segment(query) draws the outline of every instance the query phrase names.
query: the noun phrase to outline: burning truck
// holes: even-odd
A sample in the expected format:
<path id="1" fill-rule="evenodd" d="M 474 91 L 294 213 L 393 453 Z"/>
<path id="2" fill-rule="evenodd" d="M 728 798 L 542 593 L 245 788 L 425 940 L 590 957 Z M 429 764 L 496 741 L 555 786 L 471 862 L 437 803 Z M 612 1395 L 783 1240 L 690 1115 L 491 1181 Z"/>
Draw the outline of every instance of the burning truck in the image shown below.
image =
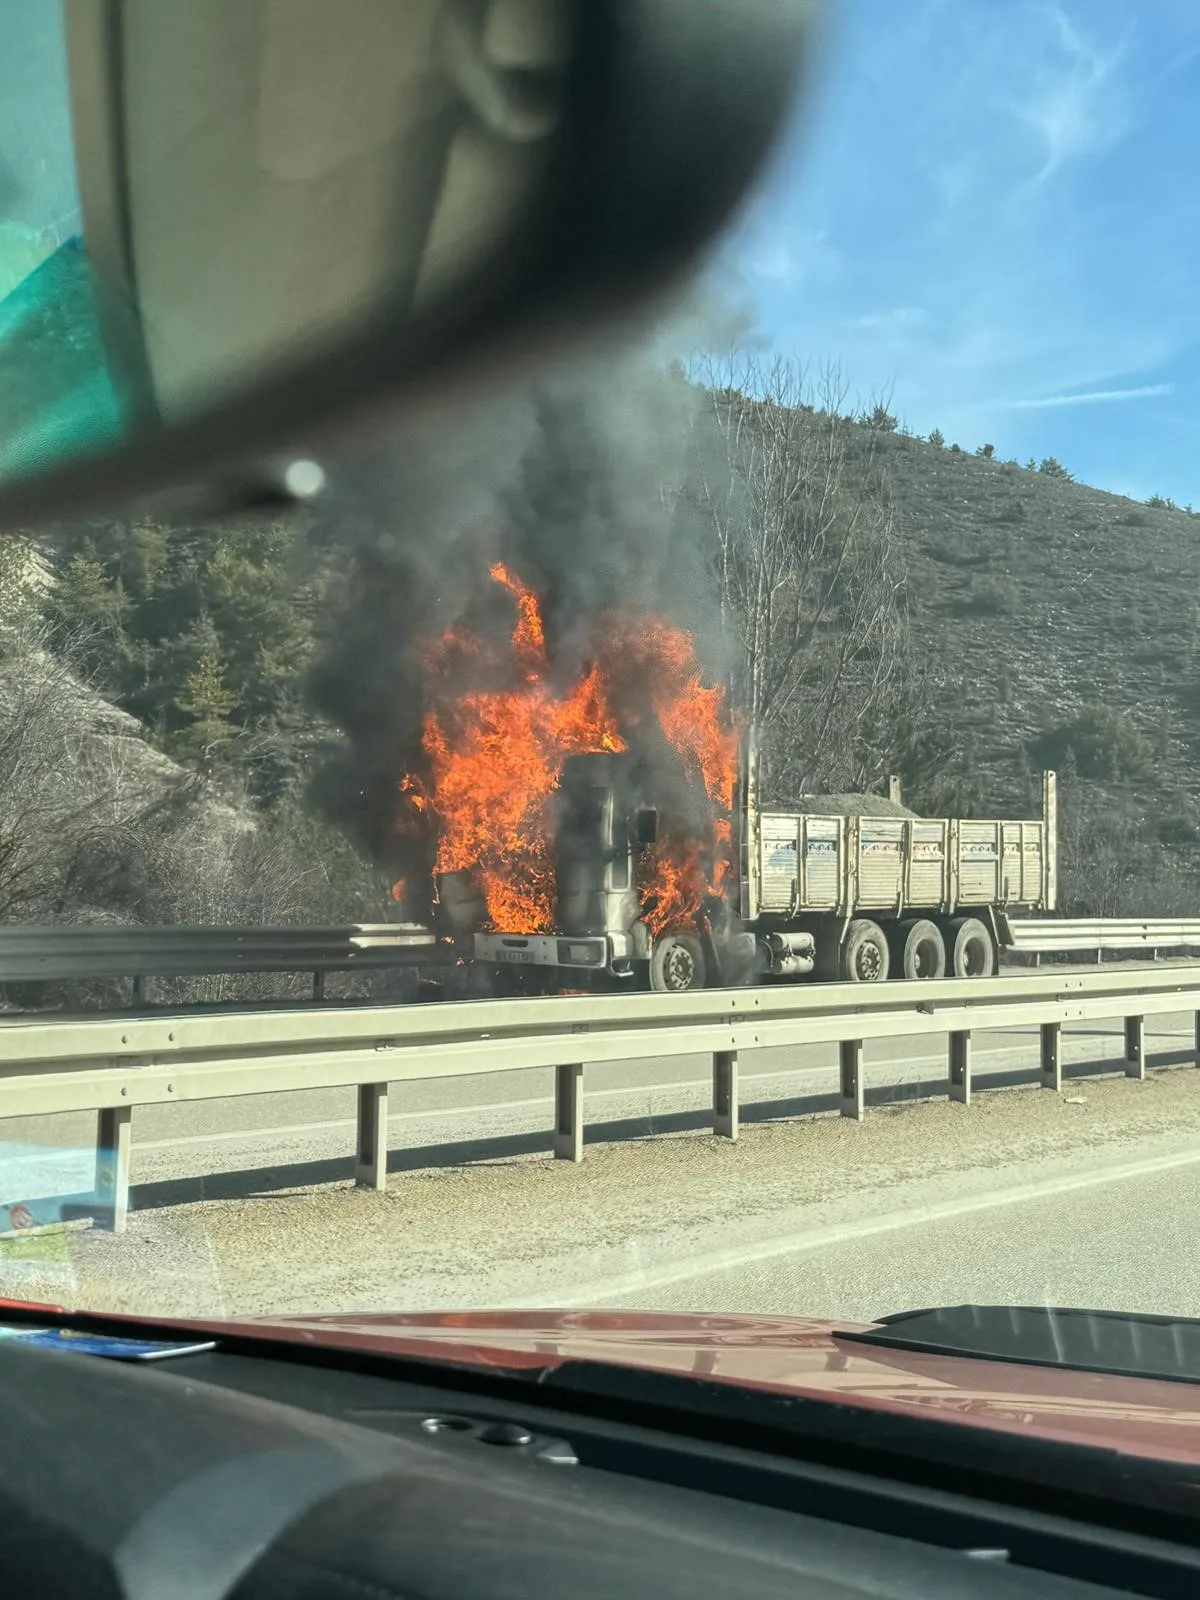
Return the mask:
<path id="1" fill-rule="evenodd" d="M 428 906 L 411 874 L 396 884 L 395 899 L 431 918 L 478 976 L 490 975 L 502 987 L 544 990 L 625 984 L 667 992 L 772 979 L 819 978 L 853 981 L 993 974 L 1008 938 L 1008 913 L 1053 910 L 1055 899 L 1055 780 L 1043 775 L 1043 817 L 1019 822 L 921 818 L 904 809 L 895 784 L 891 797 L 814 798 L 784 810 L 760 805 L 753 740 L 735 726 L 721 689 L 704 683 L 690 634 L 661 618 L 617 610 L 601 618 L 585 646 L 552 663 L 538 595 L 509 569 L 497 563 L 490 578 L 508 598 L 512 621 L 500 637 L 459 625 L 447 629 L 425 653 L 429 702 L 422 728 L 423 768 L 401 782 L 397 835 L 425 859 Z"/>

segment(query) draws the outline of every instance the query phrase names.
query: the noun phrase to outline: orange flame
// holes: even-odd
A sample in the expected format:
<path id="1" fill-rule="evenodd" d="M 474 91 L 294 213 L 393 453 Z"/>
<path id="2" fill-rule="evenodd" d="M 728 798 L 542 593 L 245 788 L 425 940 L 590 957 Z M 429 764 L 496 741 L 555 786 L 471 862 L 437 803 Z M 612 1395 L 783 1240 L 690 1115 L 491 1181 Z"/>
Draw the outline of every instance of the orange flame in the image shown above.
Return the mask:
<path id="1" fill-rule="evenodd" d="M 426 781 L 409 774 L 400 785 L 402 805 L 411 809 L 397 821 L 403 831 L 417 818 L 436 821 L 436 872 L 472 871 L 486 904 L 489 924 L 498 931 L 539 932 L 553 927 L 554 883 L 551 803 L 568 757 L 591 752 L 623 751 L 649 715 L 678 755 L 689 780 L 702 787 L 713 815 L 711 840 L 683 837 L 671 818 L 640 866 L 643 914 L 654 932 L 697 922 L 705 896 L 719 891 L 727 876 L 738 737 L 725 712 L 723 690 L 703 684 L 690 634 L 658 617 L 619 612 L 597 620 L 597 637 L 605 641 L 591 662 L 565 686 L 552 678 L 538 596 L 508 568 L 497 562 L 489 576 L 513 596 L 517 615 L 509 639 L 500 651 L 457 623 L 445 631 L 426 653 L 426 677 L 433 703 L 424 718 L 422 741 L 428 768 Z M 481 677 L 506 686 L 472 690 L 454 697 L 445 685 Z"/>

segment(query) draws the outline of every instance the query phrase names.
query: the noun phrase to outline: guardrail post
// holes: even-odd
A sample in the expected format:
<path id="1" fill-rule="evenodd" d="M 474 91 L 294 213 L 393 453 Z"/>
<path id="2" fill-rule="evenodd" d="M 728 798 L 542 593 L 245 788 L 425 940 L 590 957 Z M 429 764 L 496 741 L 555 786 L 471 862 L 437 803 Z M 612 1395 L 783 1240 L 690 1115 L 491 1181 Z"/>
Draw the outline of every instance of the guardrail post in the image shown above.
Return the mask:
<path id="1" fill-rule="evenodd" d="M 326 975 L 324 970 L 315 970 L 312 975 L 312 996 L 315 1001 L 322 1001 L 325 997 L 325 979 Z"/>
<path id="2" fill-rule="evenodd" d="M 146 979 L 142 976 L 133 976 L 131 984 L 131 1002 L 133 1006 L 140 1006 L 145 1003 L 146 993 Z"/>
<path id="3" fill-rule="evenodd" d="M 358 1086 L 357 1143 L 355 1182 L 358 1187 L 381 1191 L 386 1190 L 388 1146 L 388 1083 L 364 1083 Z"/>
<path id="4" fill-rule="evenodd" d="M 556 1066 L 554 1153 L 556 1159 L 580 1162 L 583 1156 L 583 1108 L 582 1087 L 583 1065 L 576 1063 Z"/>
<path id="5" fill-rule="evenodd" d="M 1145 1076 L 1144 1045 L 1144 1018 L 1139 1015 L 1125 1018 L 1124 1030 L 1125 1038 L 1125 1073 L 1127 1077 L 1142 1080 Z"/>
<path id="6" fill-rule="evenodd" d="M 95 1186 L 100 1225 L 121 1234 L 126 1228 L 128 1214 L 132 1107 L 126 1105 L 99 1109 L 97 1117 L 97 1133 Z"/>
<path id="7" fill-rule="evenodd" d="M 1049 1022 L 1041 1025 L 1041 1087 L 1061 1093 L 1062 1085 L 1061 1036 L 1061 1024 L 1057 1022 Z"/>
<path id="8" fill-rule="evenodd" d="M 737 1140 L 739 1128 L 738 1071 L 738 1056 L 736 1051 L 720 1051 L 713 1054 L 713 1131 L 716 1136 Z"/>
<path id="9" fill-rule="evenodd" d="M 1195 1012 L 1195 1064 L 1200 1067 L 1200 1011 Z"/>
<path id="10" fill-rule="evenodd" d="M 840 1043 L 840 1115 L 861 1122 L 864 1116 L 863 1042 L 859 1040 L 845 1040 Z"/>
<path id="11" fill-rule="evenodd" d="M 950 1032 L 949 1037 L 948 1066 L 949 1070 L 949 1099 L 968 1105 L 971 1099 L 971 1032 L 967 1030 Z"/>

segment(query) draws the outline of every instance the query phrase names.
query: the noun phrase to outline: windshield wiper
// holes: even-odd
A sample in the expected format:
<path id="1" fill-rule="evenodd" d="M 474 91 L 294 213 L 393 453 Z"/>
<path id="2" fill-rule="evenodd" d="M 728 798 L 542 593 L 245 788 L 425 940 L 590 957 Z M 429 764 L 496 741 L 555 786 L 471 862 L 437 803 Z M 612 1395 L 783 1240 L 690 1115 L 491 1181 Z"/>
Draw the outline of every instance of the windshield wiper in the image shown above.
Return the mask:
<path id="1" fill-rule="evenodd" d="M 876 1326 L 865 1331 L 838 1331 L 837 1339 L 886 1348 L 1124 1376 L 1200 1384 L 1200 1320 L 1120 1311 L 1049 1307 L 963 1305 L 907 1311 L 880 1318 Z"/>

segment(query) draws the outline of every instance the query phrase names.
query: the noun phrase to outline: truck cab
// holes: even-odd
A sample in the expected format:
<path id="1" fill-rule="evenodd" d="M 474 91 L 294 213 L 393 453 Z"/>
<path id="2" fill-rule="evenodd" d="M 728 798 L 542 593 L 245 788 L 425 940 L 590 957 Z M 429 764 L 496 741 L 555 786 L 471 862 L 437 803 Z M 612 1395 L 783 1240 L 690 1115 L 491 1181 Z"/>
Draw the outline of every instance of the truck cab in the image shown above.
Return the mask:
<path id="1" fill-rule="evenodd" d="M 554 805 L 555 932 L 547 934 L 477 933 L 474 937 L 475 960 L 506 966 L 535 966 L 574 969 L 625 978 L 634 976 L 636 964 L 650 959 L 651 939 L 641 914 L 637 866 L 641 851 L 656 842 L 658 813 L 640 797 L 633 758 L 617 751 L 575 755 L 566 761 Z"/>

